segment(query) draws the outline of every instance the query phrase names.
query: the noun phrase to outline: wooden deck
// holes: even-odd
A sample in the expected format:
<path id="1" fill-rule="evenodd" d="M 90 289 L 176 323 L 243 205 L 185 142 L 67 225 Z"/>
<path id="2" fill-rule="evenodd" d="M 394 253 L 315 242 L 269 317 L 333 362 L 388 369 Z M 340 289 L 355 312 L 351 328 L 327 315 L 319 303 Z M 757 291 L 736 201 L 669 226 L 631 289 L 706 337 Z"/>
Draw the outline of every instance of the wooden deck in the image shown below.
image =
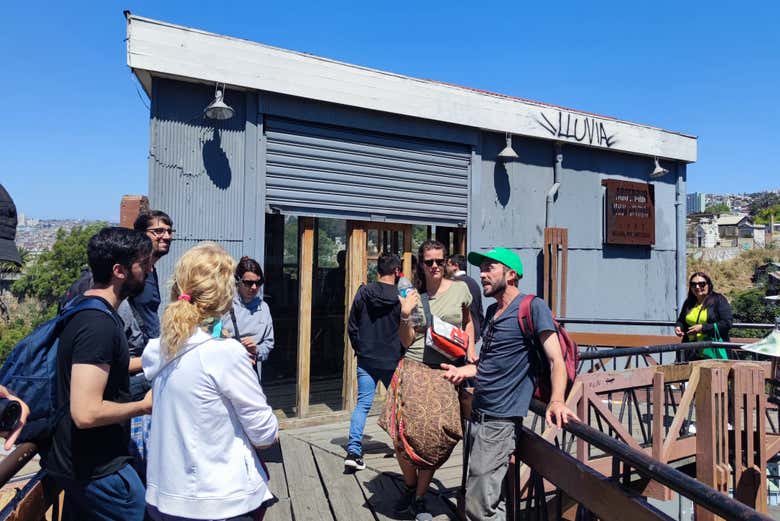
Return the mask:
<path id="1" fill-rule="evenodd" d="M 281 431 L 279 444 L 262 452 L 270 474 L 270 489 L 279 500 L 267 511 L 266 519 L 270 521 L 381 521 L 407 518 L 396 513 L 394 506 L 400 500 L 404 486 L 398 465 L 393 454 L 389 437 L 376 424 L 376 416 L 368 418 L 364 439 L 364 457 L 367 469 L 354 473 L 345 473 L 343 463 L 349 428 L 349 421 Z M 436 473 L 426 501 L 436 521 L 455 519 L 455 492 L 460 484 L 461 460 L 460 444 L 447 463 Z"/>

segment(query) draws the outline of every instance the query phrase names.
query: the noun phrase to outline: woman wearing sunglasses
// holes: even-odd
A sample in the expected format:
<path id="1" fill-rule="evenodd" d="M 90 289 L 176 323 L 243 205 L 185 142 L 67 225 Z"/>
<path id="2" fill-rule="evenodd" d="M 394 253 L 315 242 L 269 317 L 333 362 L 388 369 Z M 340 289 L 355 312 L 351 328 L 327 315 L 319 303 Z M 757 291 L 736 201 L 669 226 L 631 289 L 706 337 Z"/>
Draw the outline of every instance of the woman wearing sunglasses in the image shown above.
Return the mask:
<path id="1" fill-rule="evenodd" d="M 474 352 L 474 331 L 470 316 L 471 294 L 465 282 L 446 279 L 445 274 L 445 247 L 441 242 L 429 240 L 420 245 L 414 284 L 418 292 L 401 299 L 401 319 L 399 335 L 406 352 L 393 377 L 387 405 L 380 421 L 393 438 L 396 454 L 406 487 L 406 493 L 397 509 L 399 513 L 412 514 L 417 521 L 431 520 L 432 516 L 425 504 L 424 497 L 436 470 L 446 461 L 462 435 L 458 394 L 455 387 L 446 387 L 440 363 L 455 363 L 426 343 L 426 324 L 415 324 L 411 317 L 416 305 L 419 309 L 418 317 L 426 316 L 419 299 L 428 299 L 431 314 L 452 325 L 465 330 L 469 338 L 469 354 Z"/>
<path id="2" fill-rule="evenodd" d="M 695 342 L 712 340 L 721 341 L 729 341 L 729 331 L 732 325 L 732 309 L 726 297 L 714 291 L 713 282 L 705 272 L 697 272 L 692 274 L 689 280 L 689 292 L 676 323 L 675 334 L 685 342 Z M 725 348 L 705 348 L 692 353 L 687 352 L 687 359 L 692 360 L 708 358 L 717 358 L 724 359 L 728 358 Z"/>
<path id="3" fill-rule="evenodd" d="M 238 262 L 235 273 L 236 284 L 237 288 L 233 301 L 233 308 L 222 317 L 222 327 L 227 336 L 236 338 L 245 348 L 256 365 L 257 373 L 261 375 L 261 363 L 266 360 L 274 346 L 274 334 L 272 320 L 268 305 L 263 300 L 260 291 L 264 283 L 264 278 L 262 269 L 258 262 L 247 256 L 243 256 Z"/>

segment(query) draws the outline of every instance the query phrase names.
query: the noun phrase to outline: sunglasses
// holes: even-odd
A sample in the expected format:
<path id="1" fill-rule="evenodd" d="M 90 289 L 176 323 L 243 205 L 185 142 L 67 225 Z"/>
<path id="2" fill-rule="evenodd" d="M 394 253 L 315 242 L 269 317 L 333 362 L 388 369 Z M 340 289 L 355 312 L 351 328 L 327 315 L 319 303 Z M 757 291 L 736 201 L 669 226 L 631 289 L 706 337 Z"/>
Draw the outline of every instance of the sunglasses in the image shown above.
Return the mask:
<path id="1" fill-rule="evenodd" d="M 428 259 L 423 261 L 426 266 L 431 267 L 435 264 L 437 264 L 437 266 L 444 266 L 445 264 L 445 259 L 441 258 L 437 259 Z"/>
<path id="2" fill-rule="evenodd" d="M 707 286 L 709 284 L 705 281 L 700 281 L 702 282 L 692 282 L 690 283 L 690 287 L 695 287 L 702 288 Z"/>
<path id="3" fill-rule="evenodd" d="M 252 288 L 253 286 L 257 286 L 258 288 L 263 285 L 263 281 L 261 280 L 251 280 L 239 279 L 238 282 L 241 283 L 244 287 L 248 288 Z"/>
<path id="4" fill-rule="evenodd" d="M 145 231 L 152 233 L 155 237 L 160 237 L 166 234 L 172 237 L 175 232 L 175 229 L 169 228 L 157 227 L 159 228 L 149 228 Z"/>

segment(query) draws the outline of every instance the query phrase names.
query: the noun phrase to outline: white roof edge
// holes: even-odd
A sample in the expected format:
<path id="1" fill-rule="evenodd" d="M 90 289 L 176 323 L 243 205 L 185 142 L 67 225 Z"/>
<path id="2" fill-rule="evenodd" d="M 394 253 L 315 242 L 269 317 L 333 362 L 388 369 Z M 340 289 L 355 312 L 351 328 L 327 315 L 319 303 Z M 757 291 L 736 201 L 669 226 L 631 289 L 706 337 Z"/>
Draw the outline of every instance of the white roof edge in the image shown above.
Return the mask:
<path id="1" fill-rule="evenodd" d="M 185 78 L 208 82 L 221 82 L 231 86 L 277 93 L 478 128 L 485 130 L 573 143 L 591 147 L 689 162 L 697 161 L 697 140 L 694 136 L 580 111 L 434 81 L 415 78 L 213 33 L 138 16 L 127 13 L 127 63 L 143 82 L 146 72 L 156 75 Z"/>

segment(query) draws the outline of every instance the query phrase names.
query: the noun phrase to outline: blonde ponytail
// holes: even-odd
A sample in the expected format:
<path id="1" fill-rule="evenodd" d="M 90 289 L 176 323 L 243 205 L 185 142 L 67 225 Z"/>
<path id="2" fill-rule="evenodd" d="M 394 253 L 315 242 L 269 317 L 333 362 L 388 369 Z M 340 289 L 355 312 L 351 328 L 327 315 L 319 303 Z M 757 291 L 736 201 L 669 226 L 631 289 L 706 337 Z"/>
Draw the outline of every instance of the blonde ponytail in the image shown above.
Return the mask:
<path id="1" fill-rule="evenodd" d="M 207 320 L 220 317 L 230 309 L 235 289 L 234 274 L 235 262 L 220 245 L 212 242 L 203 242 L 184 253 L 175 266 L 170 301 L 165 310 L 162 319 L 161 343 L 168 359 L 173 357 L 200 324 Z"/>

